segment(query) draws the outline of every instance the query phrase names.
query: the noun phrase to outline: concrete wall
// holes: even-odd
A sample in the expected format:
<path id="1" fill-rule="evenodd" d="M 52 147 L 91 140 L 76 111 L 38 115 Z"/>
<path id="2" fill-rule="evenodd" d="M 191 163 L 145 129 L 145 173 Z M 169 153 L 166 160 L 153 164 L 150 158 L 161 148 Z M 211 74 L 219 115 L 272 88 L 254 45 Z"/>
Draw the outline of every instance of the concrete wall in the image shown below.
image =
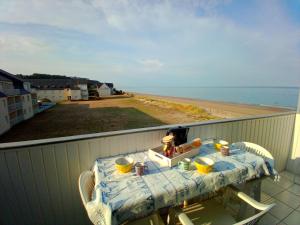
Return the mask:
<path id="1" fill-rule="evenodd" d="M 5 132 L 10 129 L 10 125 L 8 109 L 7 98 L 5 97 L 0 98 L 0 135 L 4 133 Z"/>

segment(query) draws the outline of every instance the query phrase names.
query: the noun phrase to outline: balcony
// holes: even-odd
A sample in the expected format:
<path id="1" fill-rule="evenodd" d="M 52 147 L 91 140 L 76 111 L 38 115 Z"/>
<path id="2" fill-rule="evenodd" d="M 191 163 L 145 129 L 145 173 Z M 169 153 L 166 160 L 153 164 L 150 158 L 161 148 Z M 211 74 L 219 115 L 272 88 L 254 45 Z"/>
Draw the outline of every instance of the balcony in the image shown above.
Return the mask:
<path id="1" fill-rule="evenodd" d="M 20 90 L 18 89 L 6 89 L 2 91 L 4 92 L 3 93 L 7 95 L 8 96 L 13 96 L 20 95 Z"/>
<path id="2" fill-rule="evenodd" d="M 22 102 L 16 102 L 15 105 L 16 110 L 18 110 L 22 109 Z"/>
<path id="3" fill-rule="evenodd" d="M 22 109 L 22 102 L 15 102 L 8 104 L 8 111 L 11 112 Z"/>
<path id="4" fill-rule="evenodd" d="M 174 126 L 167 125 L 156 127 L 73 136 L 49 139 L 0 144 L 0 182 L 1 186 L 0 199 L 0 206 L 2 214 L 1 220 L 2 224 L 90 224 L 80 199 L 77 181 L 81 172 L 90 169 L 96 158 L 141 151 L 159 145 L 161 139 L 169 128 Z M 282 173 L 285 180 L 289 178 L 289 187 L 278 187 L 270 182 L 263 185 L 263 201 L 279 201 L 278 213 L 274 212 L 267 217 L 276 224 L 282 221 L 289 225 L 289 215 L 298 215 L 299 205 L 289 205 L 291 200 L 286 200 L 283 195 L 295 196 L 299 199 L 299 186 L 294 186 L 299 180 L 298 176 L 291 175 L 291 173 L 300 173 L 300 113 L 290 112 L 270 115 L 194 123 L 184 125 L 190 128 L 188 138 L 190 140 L 196 137 L 206 138 L 221 137 L 230 142 L 245 141 L 256 143 L 268 149 L 275 158 L 276 169 Z M 289 210 L 280 212 L 283 206 Z M 292 195 L 290 190 L 298 192 Z M 277 185 L 284 185 L 288 182 L 284 182 Z"/>
<path id="5" fill-rule="evenodd" d="M 9 104 L 8 105 L 8 111 L 11 112 L 16 111 L 16 106 L 14 102 Z"/>

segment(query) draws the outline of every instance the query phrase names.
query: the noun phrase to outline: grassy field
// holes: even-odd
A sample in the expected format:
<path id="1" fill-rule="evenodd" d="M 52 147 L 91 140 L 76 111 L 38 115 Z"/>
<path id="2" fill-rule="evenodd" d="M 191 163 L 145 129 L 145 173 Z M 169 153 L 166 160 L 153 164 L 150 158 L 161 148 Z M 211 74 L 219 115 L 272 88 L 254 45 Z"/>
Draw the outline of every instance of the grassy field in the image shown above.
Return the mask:
<path id="1" fill-rule="evenodd" d="M 216 118 L 200 108 L 189 104 L 181 104 L 168 101 L 153 99 L 142 96 L 128 98 L 113 98 L 96 101 L 86 101 L 66 102 L 59 104 L 52 108 L 32 118 L 17 125 L 0 137 L 0 142 L 7 142 L 28 140 L 49 138 L 85 134 L 99 132 L 120 130 L 147 127 L 156 126 L 167 124 L 173 124 L 191 122 Z"/>

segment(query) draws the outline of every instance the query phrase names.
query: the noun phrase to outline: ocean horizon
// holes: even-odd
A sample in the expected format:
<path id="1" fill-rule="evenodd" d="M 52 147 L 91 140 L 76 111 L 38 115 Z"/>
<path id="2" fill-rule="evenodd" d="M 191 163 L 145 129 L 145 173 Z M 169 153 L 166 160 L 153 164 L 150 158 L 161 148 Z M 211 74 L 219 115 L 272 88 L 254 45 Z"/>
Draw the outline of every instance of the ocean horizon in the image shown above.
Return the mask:
<path id="1" fill-rule="evenodd" d="M 141 87 L 127 87 L 125 86 L 121 88 L 123 91 L 149 94 L 165 96 L 179 97 L 196 99 L 216 101 L 235 103 L 256 105 L 265 106 L 281 107 L 286 108 L 296 109 L 298 100 L 299 87 Z"/>

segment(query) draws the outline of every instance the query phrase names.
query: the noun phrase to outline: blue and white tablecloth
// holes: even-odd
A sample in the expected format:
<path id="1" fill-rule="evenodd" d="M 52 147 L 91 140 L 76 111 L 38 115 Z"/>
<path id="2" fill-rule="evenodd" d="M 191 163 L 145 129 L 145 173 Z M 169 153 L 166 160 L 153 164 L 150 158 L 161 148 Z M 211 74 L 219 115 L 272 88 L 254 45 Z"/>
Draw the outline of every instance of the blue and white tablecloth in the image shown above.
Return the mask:
<path id="1" fill-rule="evenodd" d="M 270 174 L 270 166 L 266 164 L 263 158 L 240 149 L 231 150 L 231 155 L 225 158 L 210 145 L 201 146 L 198 156 L 205 156 L 213 159 L 215 163 L 213 172 L 206 175 L 200 174 L 197 170 L 185 171 L 181 170 L 177 167 L 162 167 L 156 162 L 149 160 L 147 151 L 125 155 L 133 158 L 135 162 L 140 161 L 145 161 L 148 167 L 148 172 L 143 176 L 136 176 L 134 172 L 124 174 L 120 174 L 115 168 L 115 161 L 120 155 L 115 157 L 98 159 L 95 163 L 93 168 L 95 175 L 95 188 L 93 194 L 92 201 L 88 203 L 87 209 L 90 219 L 96 224 L 115 225 L 130 219 L 139 218 L 150 214 L 156 210 L 164 207 L 178 205 L 188 199 L 215 191 L 230 184 L 235 184 L 242 183 L 248 180 Z"/>

